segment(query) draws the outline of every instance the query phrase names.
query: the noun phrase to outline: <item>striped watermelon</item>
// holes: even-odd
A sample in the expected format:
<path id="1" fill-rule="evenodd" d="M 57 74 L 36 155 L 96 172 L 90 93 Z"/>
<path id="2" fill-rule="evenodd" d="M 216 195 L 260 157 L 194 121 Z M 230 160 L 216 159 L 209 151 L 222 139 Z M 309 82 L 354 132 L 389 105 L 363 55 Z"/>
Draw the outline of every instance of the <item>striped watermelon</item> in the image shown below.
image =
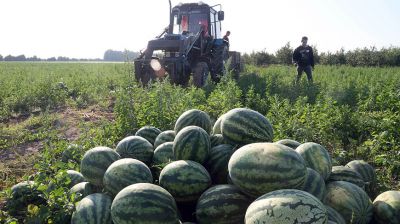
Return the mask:
<path id="1" fill-rule="evenodd" d="M 88 182 L 80 182 L 72 187 L 69 191 L 70 194 L 75 193 L 75 194 L 77 193 L 81 194 L 81 197 L 85 197 L 91 194 L 93 194 L 97 192 L 97 191 L 96 187 Z"/>
<path id="2" fill-rule="evenodd" d="M 78 203 L 76 207 L 76 211 L 72 215 L 71 224 L 82 224 L 107 223 L 111 223 L 111 212 L 110 207 L 111 209 L 112 198 L 106 194 L 98 193 L 94 193 L 96 194 L 91 194 L 85 197 Z"/>
<path id="3" fill-rule="evenodd" d="M 303 186 L 299 189 L 309 193 L 316 197 L 320 200 L 322 201 L 325 195 L 326 187 L 325 188 L 325 183 L 323 179 L 319 173 L 314 170 L 310 168 L 307 168 L 307 176 Z"/>
<path id="4" fill-rule="evenodd" d="M 144 138 L 148 141 L 149 141 L 153 146 L 156 138 L 161 132 L 162 131 L 157 128 L 152 126 L 145 126 L 141 128 L 135 133 L 135 136 L 139 136 Z"/>
<path id="5" fill-rule="evenodd" d="M 380 224 L 399 224 L 400 222 L 400 191 L 387 191 L 382 193 L 376 197 L 373 203 L 373 207 L 375 216 L 375 220 Z"/>
<path id="6" fill-rule="evenodd" d="M 302 144 L 296 148 L 296 150 L 303 158 L 306 164 L 306 166 L 316 171 L 321 175 L 324 180 L 326 180 L 329 178 L 332 168 L 332 161 L 330 156 L 327 150 L 321 145 L 317 143 L 312 142 L 308 142 Z"/>
<path id="7" fill-rule="evenodd" d="M 278 144 L 282 144 L 289 147 L 293 149 L 295 149 L 302 144 L 294 140 L 290 139 L 283 139 L 276 142 Z"/>
<path id="8" fill-rule="evenodd" d="M 120 191 L 127 186 L 137 183 L 152 183 L 153 181 L 152 173 L 151 172 L 147 165 L 142 162 L 138 160 L 129 158 L 124 158 L 126 159 L 121 159 L 111 164 L 105 172 L 103 182 L 105 190 L 109 192 L 113 195 L 115 195 Z"/>
<path id="9" fill-rule="evenodd" d="M 175 128 L 174 129 L 175 133 L 177 133 L 185 127 L 190 126 L 197 126 L 209 133 L 211 132 L 211 121 L 209 116 L 207 113 L 200 110 L 194 109 L 192 109 L 187 111 L 180 115 L 175 124 Z"/>
<path id="10" fill-rule="evenodd" d="M 123 139 L 118 143 L 116 147 L 116 151 L 120 154 L 122 158 L 130 158 L 137 159 L 147 164 L 150 164 L 152 160 L 153 154 L 153 145 L 148 141 L 144 138 L 139 136 L 130 136 Z"/>
<path id="11" fill-rule="evenodd" d="M 337 181 L 346 181 L 354 184 L 358 186 L 364 190 L 365 184 L 361 176 L 354 170 L 350 168 L 342 166 L 333 166 L 332 168 L 332 172 L 328 180 L 328 182 Z"/>
<path id="12" fill-rule="evenodd" d="M 377 178 L 375 170 L 372 166 L 363 160 L 354 160 L 344 165 L 354 170 L 358 173 L 359 173 L 363 180 L 365 184 L 365 189 L 368 195 L 373 198 L 375 197 Z"/>
<path id="13" fill-rule="evenodd" d="M 254 143 L 243 146 L 233 153 L 229 161 L 228 168 L 231 181 L 244 192 L 249 195 L 256 197 L 275 190 L 292 188 L 297 189 L 304 185 L 307 174 L 307 170 L 303 159 L 296 151 L 284 145 L 273 143 Z"/>
<path id="14" fill-rule="evenodd" d="M 244 218 L 246 210 L 252 201 L 249 197 L 241 192 L 240 189 L 233 185 L 224 184 L 226 185 L 217 185 L 210 188 L 202 194 L 198 200 L 196 208 L 196 212 L 197 222 L 200 224 L 234 224 L 243 223 Z"/>
<path id="15" fill-rule="evenodd" d="M 172 161 L 174 161 L 173 146 L 173 142 L 165 142 L 160 145 L 155 149 L 153 159 L 153 164 L 155 165 L 159 165 L 169 163 Z"/>
<path id="16" fill-rule="evenodd" d="M 154 144 L 154 149 L 155 149 L 160 145 L 166 142 L 173 142 L 175 137 L 175 132 L 172 130 L 166 130 L 168 131 L 161 132 L 156 138 Z"/>
<path id="17" fill-rule="evenodd" d="M 29 194 L 36 189 L 34 185 L 35 185 L 35 182 L 33 181 L 23 181 L 19 183 L 12 186 L 11 189 L 11 193 L 13 198 L 16 199 L 22 197 L 23 197 L 28 194 Z"/>
<path id="18" fill-rule="evenodd" d="M 103 186 L 103 177 L 105 172 L 109 166 L 114 162 L 120 159 L 119 154 L 110 148 L 106 147 L 100 147 L 96 147 L 89 150 L 85 153 L 81 161 L 80 170 L 85 179 L 91 183 L 97 186 Z"/>
<path id="19" fill-rule="evenodd" d="M 214 134 L 210 136 L 210 139 L 211 147 L 214 147 L 219 145 L 224 144 L 225 141 L 222 135 L 223 134 Z"/>
<path id="20" fill-rule="evenodd" d="M 262 142 L 271 142 L 273 138 L 273 130 L 272 126 L 266 117 L 256 111 L 250 109 L 244 108 L 237 108 L 231 110 L 224 115 L 221 124 L 221 131 L 224 138 L 228 143 L 233 144 L 243 145 L 251 143 Z"/>
<path id="21" fill-rule="evenodd" d="M 336 210 L 329 206 L 325 205 L 326 209 L 327 207 L 328 220 L 334 223 L 339 224 L 346 224 L 345 220 L 344 219 L 341 214 L 336 211 Z"/>
<path id="22" fill-rule="evenodd" d="M 211 178 L 209 174 L 205 168 L 200 164 L 196 162 L 188 160 L 178 160 L 180 161 L 175 161 L 165 166 L 160 175 L 159 180 L 159 184 L 174 196 L 175 200 L 178 202 L 182 202 L 193 201 L 197 200 L 202 193 L 211 185 Z"/>
<path id="23" fill-rule="evenodd" d="M 367 224 L 371 220 L 373 213 L 373 208 L 372 203 L 365 191 L 356 185 L 349 182 L 343 181 L 335 181 L 327 184 L 327 188 L 326 195 L 324 199 L 324 203 L 339 212 L 348 224 Z"/>
<path id="24" fill-rule="evenodd" d="M 301 223 L 308 224 L 325 224 L 328 222 L 327 211 L 322 202 L 312 195 L 303 191 L 292 189 L 284 189 L 271 192 L 263 195 L 255 200 L 248 208 L 245 215 L 245 223 L 248 224 L 258 223 L 279 224 L 283 223 L 288 224 L 297 224 Z"/>
<path id="25" fill-rule="evenodd" d="M 235 147 L 227 144 L 223 144 L 212 148 L 210 151 L 209 157 L 205 163 L 205 166 L 211 176 L 213 184 L 226 184 L 227 182 L 228 170 L 228 166 L 229 160 L 233 152 L 233 148 Z"/>
<path id="26" fill-rule="evenodd" d="M 210 149 L 210 141 L 209 136 L 206 131 L 199 127 L 195 126 L 189 126 L 182 129 L 176 136 L 174 140 L 173 146 L 173 150 L 174 156 L 176 160 L 190 160 L 195 161 L 200 163 L 204 163 L 208 156 Z"/>
<path id="27" fill-rule="evenodd" d="M 146 183 L 137 183 L 129 186 L 120 191 L 113 200 L 111 207 L 111 213 L 113 224 L 141 223 L 145 224 L 150 223 L 154 224 L 158 223 L 163 224 L 179 224 L 180 222 L 178 216 L 177 207 L 174 199 L 169 192 L 157 185 Z"/>
<path id="28" fill-rule="evenodd" d="M 71 181 L 72 182 L 70 182 L 68 187 L 71 187 L 81 182 L 85 182 L 86 180 L 83 175 L 79 172 L 74 170 L 67 170 L 66 172 L 69 177 Z"/>
<path id="29" fill-rule="evenodd" d="M 213 126 L 212 130 L 212 134 L 216 135 L 217 134 L 222 134 L 221 129 L 221 122 L 224 115 L 224 114 L 220 116 L 216 121 Z"/>

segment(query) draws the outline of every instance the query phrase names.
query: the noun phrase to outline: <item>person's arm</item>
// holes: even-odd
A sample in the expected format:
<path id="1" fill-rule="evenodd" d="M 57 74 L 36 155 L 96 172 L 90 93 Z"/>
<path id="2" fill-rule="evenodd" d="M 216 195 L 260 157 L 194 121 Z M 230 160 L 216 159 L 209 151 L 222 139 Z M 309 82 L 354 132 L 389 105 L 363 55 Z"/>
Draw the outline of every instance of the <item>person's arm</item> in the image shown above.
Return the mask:
<path id="1" fill-rule="evenodd" d="M 293 53 L 292 58 L 293 63 L 297 64 L 299 60 L 299 54 L 298 49 L 297 47 Z"/>
<path id="2" fill-rule="evenodd" d="M 310 63 L 312 67 L 313 69 L 315 64 L 314 62 L 314 59 L 313 50 L 310 46 Z"/>

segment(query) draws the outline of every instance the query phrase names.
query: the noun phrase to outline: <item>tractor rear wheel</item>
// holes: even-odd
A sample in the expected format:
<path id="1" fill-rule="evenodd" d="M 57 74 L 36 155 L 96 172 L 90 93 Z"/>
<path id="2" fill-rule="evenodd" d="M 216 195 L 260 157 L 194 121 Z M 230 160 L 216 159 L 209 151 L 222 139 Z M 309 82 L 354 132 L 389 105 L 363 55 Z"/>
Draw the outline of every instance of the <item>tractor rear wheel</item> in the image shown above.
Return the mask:
<path id="1" fill-rule="evenodd" d="M 206 62 L 197 62 L 193 70 L 193 82 L 196 87 L 202 87 L 205 85 L 209 71 L 209 68 Z"/>

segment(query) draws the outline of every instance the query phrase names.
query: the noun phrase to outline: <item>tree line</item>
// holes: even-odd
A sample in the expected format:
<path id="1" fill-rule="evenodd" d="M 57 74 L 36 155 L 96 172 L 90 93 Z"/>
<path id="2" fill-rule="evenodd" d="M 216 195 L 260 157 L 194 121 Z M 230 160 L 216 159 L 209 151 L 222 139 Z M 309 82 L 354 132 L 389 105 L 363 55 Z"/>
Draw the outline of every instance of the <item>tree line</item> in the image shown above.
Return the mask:
<path id="1" fill-rule="evenodd" d="M 316 63 L 327 65 L 339 65 L 362 66 L 400 66 L 400 47 L 393 47 L 377 49 L 376 47 L 367 47 L 346 51 L 342 48 L 335 52 L 325 52 L 319 53 L 317 47 L 312 46 L 314 51 L 314 58 Z M 273 54 L 264 50 L 243 55 L 243 60 L 247 63 L 253 64 L 259 66 L 266 66 L 272 64 L 285 64 L 287 65 L 292 64 L 292 54 L 294 50 L 290 45 L 290 43 L 288 43 L 279 49 Z"/>
<path id="2" fill-rule="evenodd" d="M 103 59 L 99 58 L 89 59 L 91 58 L 71 58 L 62 56 L 46 58 L 40 58 L 36 56 L 30 57 L 26 57 L 24 54 L 15 56 L 11 55 L 4 56 L 4 58 L 0 53 L 0 61 L 111 61 L 120 62 L 127 61 L 127 60 L 131 61 L 139 55 L 139 54 L 140 53 L 131 51 L 125 50 L 126 51 L 107 50 L 104 54 Z"/>

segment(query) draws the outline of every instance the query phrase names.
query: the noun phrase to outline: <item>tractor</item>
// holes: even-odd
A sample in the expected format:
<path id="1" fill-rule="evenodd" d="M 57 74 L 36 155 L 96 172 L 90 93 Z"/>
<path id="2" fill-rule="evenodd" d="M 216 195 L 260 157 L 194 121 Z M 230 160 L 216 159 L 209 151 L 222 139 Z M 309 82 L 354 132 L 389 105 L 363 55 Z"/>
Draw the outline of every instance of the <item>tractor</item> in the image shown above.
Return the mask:
<path id="1" fill-rule="evenodd" d="M 237 76 L 241 69 L 240 52 L 229 51 L 229 43 L 222 38 L 221 31 L 221 23 L 224 19 L 224 11 L 221 10 L 221 5 L 210 6 L 202 2 L 180 4 L 172 8 L 169 0 L 170 10 L 170 18 L 169 25 L 154 39 L 149 41 L 147 47 L 134 61 L 135 76 L 137 80 L 144 85 L 148 84 L 152 80 L 169 76 L 170 81 L 175 84 L 185 86 L 187 85 L 191 76 L 196 87 L 201 87 L 205 84 L 209 74 L 213 82 L 218 83 L 221 77 L 226 73 L 225 65 L 229 58 L 231 63 L 228 67 Z M 215 9 L 219 6 L 219 10 Z"/>

